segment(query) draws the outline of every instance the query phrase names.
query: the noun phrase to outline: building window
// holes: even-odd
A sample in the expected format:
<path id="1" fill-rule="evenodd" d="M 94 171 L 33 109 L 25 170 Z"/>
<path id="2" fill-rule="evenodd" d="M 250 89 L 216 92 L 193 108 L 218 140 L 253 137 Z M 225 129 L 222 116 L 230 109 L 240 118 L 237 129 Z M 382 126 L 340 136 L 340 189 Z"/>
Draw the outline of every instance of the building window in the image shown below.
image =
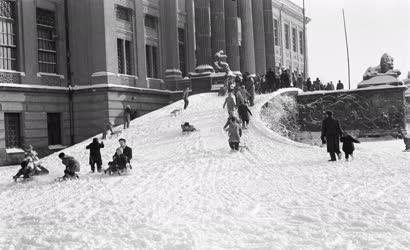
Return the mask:
<path id="1" fill-rule="evenodd" d="M 117 5 L 116 8 L 116 15 L 117 19 L 123 20 L 124 21 L 131 22 L 131 9 L 127 8 Z"/>
<path id="2" fill-rule="evenodd" d="M 185 52 L 185 30 L 182 28 L 178 28 L 178 33 L 179 51 L 180 70 L 182 72 L 182 76 L 185 77 L 186 73 L 186 69 Z"/>
<path id="3" fill-rule="evenodd" d="M 16 5 L 15 1 L 0 0 L 0 69 L 11 70 L 17 70 L 17 40 L 16 35 L 17 31 L 16 26 Z"/>
<path id="4" fill-rule="evenodd" d="M 150 28 L 156 30 L 157 30 L 157 17 L 150 15 L 146 14 L 148 15 L 145 15 L 144 22 L 145 27 Z"/>
<path id="5" fill-rule="evenodd" d="M 147 77 L 152 78 L 158 78 L 158 48 L 155 46 L 150 45 L 146 45 L 146 59 L 147 73 Z"/>
<path id="6" fill-rule="evenodd" d="M 119 74 L 123 74 L 132 75 L 132 62 L 131 57 L 132 53 L 131 52 L 131 42 L 127 40 L 121 39 L 117 39 L 117 43 L 118 63 L 118 72 Z"/>
<path id="7" fill-rule="evenodd" d="M 299 31 L 299 41 L 300 49 L 299 47 L 300 51 L 300 54 L 303 55 L 304 53 L 304 40 L 303 31 Z"/>
<path id="8" fill-rule="evenodd" d="M 297 32 L 296 28 L 292 28 L 292 43 L 293 51 L 296 52 L 297 52 Z"/>
<path id="9" fill-rule="evenodd" d="M 5 131 L 5 144 L 6 148 L 21 148 L 22 142 L 21 144 L 20 123 L 20 114 L 18 113 L 4 113 Z"/>
<path id="10" fill-rule="evenodd" d="M 47 120 L 48 140 L 48 144 L 51 145 L 61 145 L 61 125 L 60 114 L 58 113 L 47 113 Z"/>
<path id="11" fill-rule="evenodd" d="M 285 47 L 286 49 L 290 49 L 290 39 L 289 34 L 290 36 L 289 31 L 289 26 L 288 24 L 284 24 L 285 34 Z"/>
<path id="12" fill-rule="evenodd" d="M 279 46 L 279 41 L 278 26 L 278 20 L 274 19 L 274 44 L 275 46 Z"/>
<path id="13" fill-rule="evenodd" d="M 39 72 L 53 73 L 57 73 L 57 63 L 56 34 L 56 27 L 55 12 L 38 8 L 37 8 L 36 12 L 37 20 L 37 29 L 38 51 L 38 56 Z"/>

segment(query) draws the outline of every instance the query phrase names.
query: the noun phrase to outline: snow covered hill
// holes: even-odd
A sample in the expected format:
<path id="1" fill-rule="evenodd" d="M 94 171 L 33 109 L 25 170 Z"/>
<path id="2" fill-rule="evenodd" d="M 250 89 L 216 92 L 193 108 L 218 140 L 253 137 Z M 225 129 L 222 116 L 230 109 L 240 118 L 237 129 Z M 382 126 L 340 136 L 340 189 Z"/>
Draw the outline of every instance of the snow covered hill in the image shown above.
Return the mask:
<path id="1" fill-rule="evenodd" d="M 352 249 L 357 248 L 385 248 L 400 249 L 410 248 L 410 172 L 409 163 L 410 153 L 402 153 L 403 143 L 398 140 L 358 144 L 355 161 L 330 163 L 324 148 L 302 145 L 281 137 L 269 130 L 259 118 L 261 106 L 279 93 L 258 96 L 249 129 L 244 133 L 244 140 L 250 151 L 231 153 L 227 141 L 227 136 L 222 127 L 226 121 L 227 113 L 222 107 L 224 99 L 213 93 L 190 96 L 190 107 L 175 118 L 170 116 L 170 111 L 183 106 L 181 101 L 134 120 L 129 128 L 122 135 L 133 149 L 134 158 L 132 174 L 125 176 L 107 176 L 99 174 L 89 174 L 88 153 L 84 148 L 91 140 L 80 143 L 63 151 L 81 160 L 82 167 L 80 181 L 54 182 L 54 178 L 63 174 L 63 167 L 55 154 L 43 159 L 43 163 L 51 171 L 49 176 L 40 177 L 29 183 L 13 183 L 11 177 L 18 168 L 0 168 L 0 249 L 42 248 L 65 249 L 103 248 L 109 249 L 237 249 L 328 248 Z M 119 143 L 116 138 L 106 141 L 102 152 L 105 165 L 110 159 Z M 201 130 L 185 136 L 181 134 L 180 124 L 186 121 L 194 125 Z"/>

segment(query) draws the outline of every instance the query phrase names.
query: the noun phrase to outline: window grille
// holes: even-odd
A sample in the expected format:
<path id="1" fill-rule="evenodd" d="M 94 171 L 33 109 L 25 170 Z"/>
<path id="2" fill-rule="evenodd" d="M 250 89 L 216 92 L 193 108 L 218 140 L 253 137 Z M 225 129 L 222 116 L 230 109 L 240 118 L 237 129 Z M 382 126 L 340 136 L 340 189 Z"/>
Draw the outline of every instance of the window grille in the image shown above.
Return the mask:
<path id="1" fill-rule="evenodd" d="M 0 69 L 11 70 L 17 70 L 17 39 L 16 35 L 17 31 L 16 26 L 16 4 L 14 1 L 4 0 L 0 0 Z"/>
<path id="2" fill-rule="evenodd" d="M 278 26 L 278 20 L 274 19 L 274 44 L 275 46 L 279 46 L 279 41 Z"/>
<path id="3" fill-rule="evenodd" d="M 129 22 L 131 22 L 131 10 L 128 8 L 127 8 L 120 6 L 117 5 L 116 10 L 116 17 L 121 20 Z"/>
<path id="4" fill-rule="evenodd" d="M 37 28 L 38 52 L 38 56 L 39 72 L 53 73 L 57 73 L 57 54 L 56 37 L 55 33 L 56 29 L 56 25 L 55 12 L 38 8 L 37 8 L 36 12 Z"/>
<path id="5" fill-rule="evenodd" d="M 292 43 L 293 51 L 296 52 L 297 52 L 297 32 L 296 28 L 292 28 Z"/>
<path id="6" fill-rule="evenodd" d="M 119 74 L 123 74 L 132 75 L 132 59 L 131 61 L 132 52 L 131 41 L 121 39 L 117 39 L 117 43 L 118 63 L 118 72 Z"/>
<path id="7" fill-rule="evenodd" d="M 145 27 L 146 27 L 156 30 L 157 28 L 157 17 L 150 15 L 145 15 L 144 22 Z"/>
<path id="8" fill-rule="evenodd" d="M 22 143 L 21 144 L 20 123 L 20 114 L 18 113 L 4 113 L 5 133 L 5 142 L 6 148 L 20 148 Z"/>
<path id="9" fill-rule="evenodd" d="M 284 25 L 285 33 L 285 48 L 288 49 L 290 48 L 290 39 L 289 34 L 290 36 L 289 31 L 289 25 L 287 24 Z"/>
<path id="10" fill-rule="evenodd" d="M 304 39 L 303 35 L 304 35 L 302 31 L 300 31 L 299 34 L 299 39 L 300 49 L 299 47 L 300 51 L 300 54 L 303 55 L 304 53 Z"/>

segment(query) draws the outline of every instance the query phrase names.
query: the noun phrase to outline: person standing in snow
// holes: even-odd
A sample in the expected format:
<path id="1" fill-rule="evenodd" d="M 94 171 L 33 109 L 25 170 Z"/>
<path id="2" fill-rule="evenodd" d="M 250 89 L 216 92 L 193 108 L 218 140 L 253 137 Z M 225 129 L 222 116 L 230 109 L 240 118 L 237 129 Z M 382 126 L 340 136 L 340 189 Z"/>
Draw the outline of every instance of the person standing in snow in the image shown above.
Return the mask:
<path id="1" fill-rule="evenodd" d="M 242 130 L 239 124 L 236 122 L 234 117 L 230 117 L 229 120 L 229 126 L 226 128 L 225 129 L 228 133 L 229 138 L 228 141 L 231 150 L 235 151 L 239 151 L 239 147 L 240 139 L 242 135 Z"/>
<path id="2" fill-rule="evenodd" d="M 58 155 L 58 156 L 62 161 L 63 165 L 65 165 L 64 175 L 61 179 L 65 180 L 69 178 L 79 178 L 79 176 L 75 173 L 80 171 L 80 164 L 74 157 L 66 155 L 63 152 Z"/>
<path id="3" fill-rule="evenodd" d="M 326 111 L 327 118 L 324 119 L 322 123 L 321 139 L 323 144 L 327 144 L 327 151 L 330 155 L 331 159 L 328 161 L 336 161 L 336 153 L 338 157 L 340 160 L 341 156 L 340 147 L 339 143 L 339 139 L 342 134 L 342 130 L 340 127 L 338 120 L 334 119 L 333 117 L 333 113 L 330 111 Z"/>
<path id="4" fill-rule="evenodd" d="M 189 102 L 188 98 L 189 94 L 189 87 L 186 87 L 184 91 L 183 92 L 184 107 L 184 111 L 188 106 Z"/>
<path id="5" fill-rule="evenodd" d="M 249 115 L 253 115 L 252 114 L 248 107 L 244 104 L 240 104 L 239 106 L 238 104 L 238 115 L 239 117 L 242 121 L 242 128 L 246 130 L 249 123 L 250 117 Z"/>
<path id="6" fill-rule="evenodd" d="M 95 165 L 97 165 L 97 171 L 100 172 L 101 172 L 102 161 L 101 156 L 100 149 L 103 148 L 104 148 L 104 146 L 103 142 L 100 143 L 97 138 L 93 138 L 93 142 L 86 146 L 87 147 L 85 148 L 90 150 L 89 163 L 91 167 L 91 170 L 94 174 L 95 170 Z"/>
<path id="7" fill-rule="evenodd" d="M 361 142 L 354 138 L 350 135 L 345 132 L 343 132 L 343 134 L 341 138 L 340 139 L 341 142 L 343 142 L 342 150 L 344 151 L 346 161 L 348 161 L 350 155 L 353 160 L 353 153 L 355 148 L 354 147 L 354 143 L 359 143 Z"/>
<path id="8" fill-rule="evenodd" d="M 120 141 L 119 142 L 121 149 L 122 147 L 123 153 L 127 158 L 128 164 L 131 170 L 132 168 L 132 167 L 130 163 L 130 162 L 132 158 L 132 149 L 126 145 L 126 140 L 122 138 L 118 140 Z"/>
<path id="9" fill-rule="evenodd" d="M 344 88 L 344 87 L 343 83 L 339 80 L 337 84 L 337 85 L 336 89 L 339 90 L 343 90 Z"/>
<path id="10" fill-rule="evenodd" d="M 234 99 L 233 96 L 232 92 L 230 92 L 229 94 L 228 92 L 228 96 L 225 99 L 225 101 L 223 105 L 223 107 L 224 109 L 226 105 L 227 107 L 228 113 L 229 115 L 233 115 L 236 104 Z"/>
<path id="11" fill-rule="evenodd" d="M 131 119 L 131 109 L 130 105 L 127 105 L 124 110 L 123 118 L 124 122 L 124 129 L 129 128 L 130 123 Z"/>

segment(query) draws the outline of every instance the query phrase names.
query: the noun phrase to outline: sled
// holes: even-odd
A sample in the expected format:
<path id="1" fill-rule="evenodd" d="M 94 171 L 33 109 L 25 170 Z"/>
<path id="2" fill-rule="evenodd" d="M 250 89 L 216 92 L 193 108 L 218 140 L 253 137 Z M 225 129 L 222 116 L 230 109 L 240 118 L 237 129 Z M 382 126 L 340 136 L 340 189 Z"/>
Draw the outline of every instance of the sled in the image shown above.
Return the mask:
<path id="1" fill-rule="evenodd" d="M 239 151 L 242 152 L 246 150 L 249 151 L 249 148 L 245 145 L 239 145 Z"/>
<path id="2" fill-rule="evenodd" d="M 74 175 L 76 176 L 70 177 L 63 177 L 65 176 L 61 177 L 57 177 L 55 180 L 56 182 L 60 182 L 70 180 L 78 180 L 79 178 L 78 174 Z"/>
<path id="3" fill-rule="evenodd" d="M 14 178 L 13 176 L 14 182 L 18 183 L 16 182 L 22 183 L 29 182 L 33 180 L 34 179 L 33 176 L 31 176 L 27 178 L 22 177 Z"/>

